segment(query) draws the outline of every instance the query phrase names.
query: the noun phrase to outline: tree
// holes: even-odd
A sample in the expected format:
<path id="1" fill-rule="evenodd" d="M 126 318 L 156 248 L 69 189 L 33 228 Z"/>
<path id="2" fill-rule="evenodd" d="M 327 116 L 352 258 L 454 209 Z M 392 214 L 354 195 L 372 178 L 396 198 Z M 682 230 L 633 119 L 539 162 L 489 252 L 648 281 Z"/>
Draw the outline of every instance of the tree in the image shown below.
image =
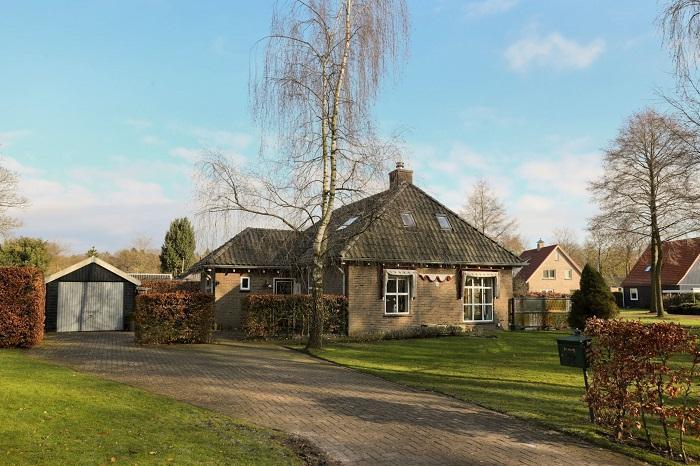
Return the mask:
<path id="1" fill-rule="evenodd" d="M 98 257 L 99 255 L 99 253 L 95 246 L 91 246 L 88 250 L 85 255 L 87 257 Z"/>
<path id="2" fill-rule="evenodd" d="M 165 236 L 160 255 L 160 268 L 163 273 L 171 273 L 175 275 L 182 273 L 190 266 L 194 263 L 195 251 L 196 246 L 194 229 L 188 218 L 184 217 L 173 220 L 170 225 L 169 229 Z"/>
<path id="3" fill-rule="evenodd" d="M 22 237 L 14 239 L 9 239 L 4 242 L 0 248 L 0 265 L 10 267 L 22 267 L 27 266 L 36 267 L 45 272 L 48 268 L 51 260 L 51 256 L 48 249 L 48 242 L 37 238 Z"/>
<path id="4" fill-rule="evenodd" d="M 9 231 L 16 227 L 18 224 L 17 220 L 7 215 L 7 212 L 11 209 L 24 207 L 27 203 L 26 199 L 18 194 L 18 178 L 15 173 L 1 166 L 0 167 L 0 236 L 6 237 Z"/>
<path id="5" fill-rule="evenodd" d="M 583 247 L 581 245 L 578 240 L 575 232 L 570 227 L 558 227 L 553 230 L 552 237 L 553 244 L 558 244 L 566 253 L 570 258 L 580 265 L 586 263 Z"/>
<path id="6" fill-rule="evenodd" d="M 516 231 L 517 227 L 517 221 L 508 217 L 507 212 L 503 204 L 486 180 L 481 178 L 474 186 L 470 192 L 461 213 L 468 222 L 484 234 L 514 250 L 523 247 L 522 240 Z"/>
<path id="7" fill-rule="evenodd" d="M 260 42 L 266 46 L 263 61 L 252 68 L 250 90 L 253 116 L 265 135 L 274 132 L 273 145 L 262 144 L 259 166 L 242 170 L 220 154 L 210 154 L 202 165 L 199 197 L 205 213 L 244 213 L 270 218 L 295 231 L 310 231 L 313 256 L 311 271 L 313 305 L 308 348 L 319 348 L 322 343 L 323 278 L 329 235 L 328 227 L 334 208 L 367 192 L 383 169 L 392 147 L 374 133 L 371 110 L 383 78 L 405 57 L 408 29 L 408 14 L 405 0 L 296 0 L 287 4 L 290 8 L 273 12 L 270 35 Z"/>
<path id="8" fill-rule="evenodd" d="M 661 287 L 661 269 L 663 262 L 662 242 L 682 237 L 700 229 L 700 179 L 697 175 L 700 165 L 700 156 L 697 150 L 697 134 L 685 127 L 675 118 L 648 109 L 632 116 L 626 123 L 605 153 L 603 162 L 604 174 L 590 186 L 601 213 L 591 220 L 590 229 L 614 236 L 622 234 L 648 242 L 651 249 L 651 311 L 660 316 L 664 315 Z"/>
<path id="9" fill-rule="evenodd" d="M 580 289 L 575 291 L 572 295 L 571 302 L 571 310 L 568 318 L 570 327 L 582 330 L 585 328 L 586 320 L 592 317 L 607 319 L 613 318 L 617 313 L 617 307 L 614 298 L 601 274 L 588 264 L 586 264 L 583 269 L 580 281 Z"/>

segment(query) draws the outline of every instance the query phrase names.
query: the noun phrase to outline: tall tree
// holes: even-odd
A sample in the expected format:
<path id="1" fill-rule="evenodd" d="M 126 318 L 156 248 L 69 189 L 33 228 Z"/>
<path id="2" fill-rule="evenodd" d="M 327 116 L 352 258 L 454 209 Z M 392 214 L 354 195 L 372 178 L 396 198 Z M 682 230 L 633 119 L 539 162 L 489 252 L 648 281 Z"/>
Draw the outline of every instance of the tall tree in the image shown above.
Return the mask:
<path id="1" fill-rule="evenodd" d="M 631 116 L 605 153 L 603 162 L 604 174 L 590 186 L 601 213 L 591 220 L 590 229 L 613 235 L 623 234 L 646 240 L 651 248 L 651 311 L 660 316 L 664 315 L 661 287 L 661 271 L 663 260 L 662 242 L 685 236 L 700 229 L 700 155 L 697 150 L 698 135 L 685 127 L 676 119 L 652 110 L 646 110 Z"/>
<path id="2" fill-rule="evenodd" d="M 52 259 L 48 247 L 48 242 L 38 238 L 22 237 L 19 238 L 5 240 L 0 249 L 0 265 L 4 266 L 17 267 L 31 266 L 36 267 L 46 272 Z"/>
<path id="3" fill-rule="evenodd" d="M 189 218 L 186 217 L 173 220 L 170 225 L 169 229 L 165 236 L 161 251 L 160 257 L 161 271 L 164 273 L 171 273 L 175 275 L 182 273 L 190 266 L 194 263 L 196 243 L 194 230 Z"/>
<path id="4" fill-rule="evenodd" d="M 470 192 L 461 213 L 468 222 L 480 231 L 514 251 L 523 247 L 522 240 L 517 232 L 517 221 L 509 216 L 504 205 L 487 181 L 483 178 L 478 180 Z"/>
<path id="5" fill-rule="evenodd" d="M 205 212 L 218 213 L 244 212 L 275 219 L 293 230 L 301 231 L 313 224 L 312 242 L 313 260 L 311 271 L 313 304 L 308 347 L 317 349 L 322 343 L 323 280 L 329 234 L 328 227 L 334 207 L 367 192 L 371 183 L 383 169 L 387 155 L 387 146 L 373 131 L 371 110 L 383 78 L 402 61 L 407 52 L 408 16 L 405 0 L 292 0 L 273 12 L 270 34 L 260 42 L 265 45 L 264 60 L 251 71 L 250 91 L 253 115 L 265 135 L 272 132 L 274 144 L 261 146 L 262 156 L 258 167 L 242 170 L 220 155 L 214 154 L 203 163 L 200 197 Z"/>
<path id="6" fill-rule="evenodd" d="M 574 230 L 568 227 L 556 227 L 552 233 L 552 242 L 559 245 L 579 266 L 581 266 L 586 263 L 586 258 L 584 253 L 584 249 L 581 245 Z"/>
<path id="7" fill-rule="evenodd" d="M 0 166 L 0 237 L 6 237 L 9 231 L 16 227 L 18 223 L 16 219 L 6 215 L 10 209 L 20 208 L 26 206 L 27 202 L 25 198 L 19 195 L 18 190 L 18 178 L 16 174 L 4 167 Z"/>

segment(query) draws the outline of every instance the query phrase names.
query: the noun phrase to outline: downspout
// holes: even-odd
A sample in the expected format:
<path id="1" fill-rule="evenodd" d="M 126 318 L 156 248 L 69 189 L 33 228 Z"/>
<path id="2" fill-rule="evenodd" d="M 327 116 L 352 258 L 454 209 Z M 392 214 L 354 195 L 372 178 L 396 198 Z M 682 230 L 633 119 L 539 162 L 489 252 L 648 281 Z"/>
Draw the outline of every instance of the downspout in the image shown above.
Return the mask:
<path id="1" fill-rule="evenodd" d="M 342 295 L 346 297 L 347 299 L 346 290 L 346 284 L 345 279 L 346 281 L 345 271 L 343 267 L 341 266 L 337 266 L 337 268 L 340 272 L 342 276 Z"/>

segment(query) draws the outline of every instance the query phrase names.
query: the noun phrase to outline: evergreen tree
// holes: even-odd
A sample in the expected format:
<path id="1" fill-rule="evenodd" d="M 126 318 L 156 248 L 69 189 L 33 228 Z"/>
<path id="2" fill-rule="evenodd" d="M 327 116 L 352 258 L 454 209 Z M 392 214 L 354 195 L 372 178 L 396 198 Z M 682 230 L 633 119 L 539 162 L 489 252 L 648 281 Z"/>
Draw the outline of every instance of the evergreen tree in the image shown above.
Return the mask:
<path id="1" fill-rule="evenodd" d="M 95 247 L 96 246 L 92 246 L 86 253 L 86 257 L 98 257 L 99 255 L 99 253 Z"/>
<path id="2" fill-rule="evenodd" d="M 601 274 L 587 263 L 582 272 L 580 282 L 580 289 L 574 292 L 571 299 L 572 302 L 571 311 L 568 319 L 570 327 L 583 330 L 587 319 L 591 317 L 596 317 L 604 319 L 614 318 L 618 311 L 614 298 Z"/>
<path id="3" fill-rule="evenodd" d="M 36 267 L 45 272 L 47 269 L 51 260 L 51 255 L 48 248 L 48 242 L 37 238 L 23 237 L 19 237 L 21 238 L 6 240 L 0 248 L 0 266 L 13 267 L 23 267 L 27 266 Z"/>
<path id="4" fill-rule="evenodd" d="M 175 219 L 171 223 L 168 232 L 166 233 L 160 256 L 161 270 L 164 273 L 171 273 L 176 275 L 181 273 L 194 263 L 195 255 L 195 239 L 193 226 L 187 217 Z"/>

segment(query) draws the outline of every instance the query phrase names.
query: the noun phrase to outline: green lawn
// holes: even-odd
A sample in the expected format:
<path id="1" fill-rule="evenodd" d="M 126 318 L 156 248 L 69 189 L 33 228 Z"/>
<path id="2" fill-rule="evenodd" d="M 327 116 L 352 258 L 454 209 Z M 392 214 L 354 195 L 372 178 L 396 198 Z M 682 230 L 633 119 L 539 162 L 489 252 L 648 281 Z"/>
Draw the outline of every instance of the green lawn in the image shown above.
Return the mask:
<path id="1" fill-rule="evenodd" d="M 587 406 L 581 399 L 584 390 L 582 372 L 578 369 L 559 366 L 555 337 L 562 333 L 542 332 L 498 332 L 495 337 L 449 337 L 425 339 L 397 340 L 368 343 L 344 343 L 330 344 L 316 355 L 340 364 L 410 386 L 442 392 L 492 409 L 549 426 L 657 463 L 665 463 L 662 458 L 631 447 L 613 445 L 588 422 Z M 700 455 L 700 444 L 694 440 L 687 451 L 694 455 Z"/>
<path id="2" fill-rule="evenodd" d="M 688 315 L 677 315 L 667 314 L 666 317 L 659 319 L 655 314 L 651 314 L 648 309 L 628 309 L 620 311 L 620 317 L 627 320 L 640 320 L 646 323 L 660 322 L 662 321 L 675 322 L 688 327 L 700 327 L 700 316 Z"/>
<path id="3" fill-rule="evenodd" d="M 35 360 L 16 350 L 0 350 L 0 464 L 27 465 L 42 464 L 177 464 L 302 464 L 295 453 L 281 443 L 286 439 L 281 435 L 236 422 L 224 416 L 161 396 L 154 395 L 132 387 L 82 374 L 66 368 Z"/>

